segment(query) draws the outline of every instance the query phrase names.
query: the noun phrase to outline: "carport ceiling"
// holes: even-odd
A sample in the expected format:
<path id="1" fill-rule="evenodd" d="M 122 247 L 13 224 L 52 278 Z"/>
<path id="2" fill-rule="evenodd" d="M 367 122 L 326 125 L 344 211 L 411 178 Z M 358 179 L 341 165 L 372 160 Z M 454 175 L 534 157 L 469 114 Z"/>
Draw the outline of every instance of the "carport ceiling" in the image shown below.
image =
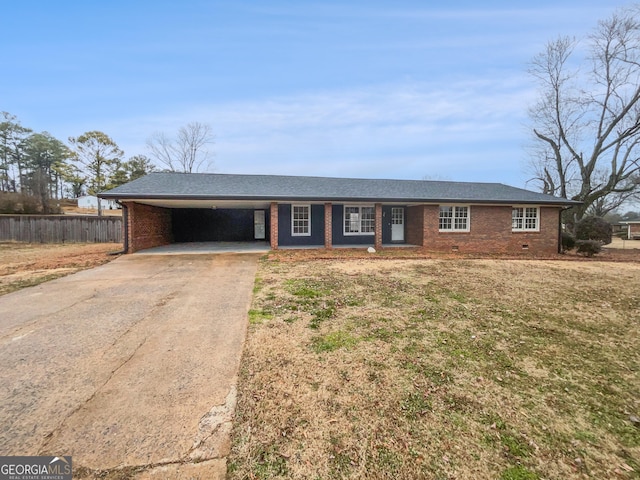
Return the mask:
<path id="1" fill-rule="evenodd" d="M 138 203 L 166 208 L 180 208 L 211 209 L 215 208 L 224 209 L 266 209 L 270 206 L 269 202 L 262 201 L 238 200 L 216 200 L 212 199 L 208 200 L 196 199 L 127 199 L 127 201 L 132 201 Z"/>

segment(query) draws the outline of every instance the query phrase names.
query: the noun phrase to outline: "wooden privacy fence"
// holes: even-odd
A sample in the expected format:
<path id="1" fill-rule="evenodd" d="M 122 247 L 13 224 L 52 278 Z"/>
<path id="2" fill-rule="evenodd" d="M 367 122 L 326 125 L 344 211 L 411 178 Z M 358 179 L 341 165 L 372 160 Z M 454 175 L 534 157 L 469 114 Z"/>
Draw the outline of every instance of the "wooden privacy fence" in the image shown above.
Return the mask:
<path id="1" fill-rule="evenodd" d="M 86 242 L 91 243 L 112 242 L 121 243 L 123 237 L 121 217 L 102 217 L 58 215 L 54 216 L 36 215 L 0 215 L 0 241 L 13 241 L 35 243 L 71 243 Z"/>

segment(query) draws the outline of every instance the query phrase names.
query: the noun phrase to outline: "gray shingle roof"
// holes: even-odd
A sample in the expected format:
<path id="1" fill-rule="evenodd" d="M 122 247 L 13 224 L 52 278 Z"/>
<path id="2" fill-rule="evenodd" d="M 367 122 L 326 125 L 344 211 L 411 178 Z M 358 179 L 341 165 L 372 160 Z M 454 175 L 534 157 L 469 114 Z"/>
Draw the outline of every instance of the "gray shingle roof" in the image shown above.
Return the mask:
<path id="1" fill-rule="evenodd" d="M 148 175 L 100 194 L 100 198 L 117 199 L 215 199 L 289 201 L 344 201 L 431 202 L 520 203 L 567 205 L 578 203 L 544 194 L 496 183 L 371 179 L 268 175 L 206 174 L 170 173 L 162 172 Z"/>

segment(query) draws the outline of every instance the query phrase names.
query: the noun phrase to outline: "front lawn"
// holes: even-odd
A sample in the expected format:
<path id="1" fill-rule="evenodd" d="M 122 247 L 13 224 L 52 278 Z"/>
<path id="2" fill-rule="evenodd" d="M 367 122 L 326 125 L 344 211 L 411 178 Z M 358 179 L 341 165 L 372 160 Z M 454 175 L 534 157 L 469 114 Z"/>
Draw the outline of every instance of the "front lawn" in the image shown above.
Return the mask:
<path id="1" fill-rule="evenodd" d="M 446 259 L 324 260 L 285 261 L 277 254 L 270 254 L 259 267 L 239 383 L 239 395 L 228 474 L 230 479 L 275 478 L 502 479 L 506 480 L 640 478 L 640 264 L 543 260 Z"/>

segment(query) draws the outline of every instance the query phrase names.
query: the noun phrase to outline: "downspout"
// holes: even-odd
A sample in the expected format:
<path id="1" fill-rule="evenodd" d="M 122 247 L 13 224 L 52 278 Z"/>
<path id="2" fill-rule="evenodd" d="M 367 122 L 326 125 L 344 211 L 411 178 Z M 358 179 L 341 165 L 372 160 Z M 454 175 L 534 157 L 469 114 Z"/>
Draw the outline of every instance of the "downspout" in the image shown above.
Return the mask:
<path id="1" fill-rule="evenodd" d="M 128 216 L 128 206 L 122 203 L 118 200 L 115 200 L 116 204 L 120 205 L 123 211 L 123 227 L 124 229 L 123 250 L 115 252 L 110 252 L 109 255 L 119 255 L 128 253 L 129 245 L 129 239 Z"/>

